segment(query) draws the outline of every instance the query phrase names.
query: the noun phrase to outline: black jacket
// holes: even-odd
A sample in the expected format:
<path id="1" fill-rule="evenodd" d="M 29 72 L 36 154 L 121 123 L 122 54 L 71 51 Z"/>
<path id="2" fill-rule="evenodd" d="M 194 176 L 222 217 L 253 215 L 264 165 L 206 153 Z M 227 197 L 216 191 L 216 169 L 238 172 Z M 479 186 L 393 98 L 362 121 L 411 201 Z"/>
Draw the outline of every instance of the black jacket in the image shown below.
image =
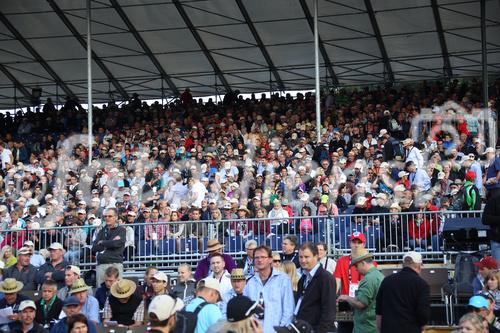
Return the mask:
<path id="1" fill-rule="evenodd" d="M 298 284 L 298 289 L 296 297 L 296 304 L 302 295 L 300 307 L 296 317 L 306 321 L 312 325 L 316 333 L 323 333 L 336 331 L 334 323 L 336 314 L 336 282 L 333 275 L 320 266 L 314 276 L 305 290 L 304 289 L 305 275 L 302 276 Z"/>
<path id="2" fill-rule="evenodd" d="M 23 331 L 21 323 L 18 321 L 15 322 L 10 324 L 9 325 L 9 332 L 12 333 L 22 333 L 25 331 Z M 47 333 L 48 331 L 44 329 L 41 325 L 35 322 L 33 324 L 33 328 L 28 331 L 28 333 Z"/>
<path id="3" fill-rule="evenodd" d="M 490 228 L 490 239 L 497 242 L 500 242 L 500 191 L 498 191 L 488 199 L 483 211 L 482 222 L 484 225 L 488 225 Z"/>
<path id="4" fill-rule="evenodd" d="M 288 254 L 280 253 L 281 261 L 282 263 L 286 261 L 292 261 L 296 266 L 298 268 L 300 267 L 299 260 L 299 255 L 297 251 L 293 251 L 295 252 L 291 254 Z"/>
<path id="5" fill-rule="evenodd" d="M 414 333 L 421 333 L 423 325 L 426 325 L 430 317 L 430 287 L 414 270 L 408 267 L 404 267 L 401 271 L 387 277 L 383 280 L 378 292 L 376 302 L 376 314 L 382 316 L 382 328 L 381 333 L 391 333 L 395 332 Z"/>
<path id="6" fill-rule="evenodd" d="M 123 255 L 126 238 L 126 229 L 121 226 L 117 226 L 111 229 L 106 226 L 99 231 L 93 244 L 92 252 L 97 254 L 97 264 L 104 264 L 123 263 Z M 120 238 L 116 240 L 114 238 L 118 236 Z"/>
<path id="7" fill-rule="evenodd" d="M 45 314 L 43 309 L 45 305 L 42 305 L 42 299 L 37 300 L 36 303 L 37 308 L 36 313 L 35 321 L 43 326 L 48 325 L 52 326 L 51 324 L 59 320 L 60 315 L 63 307 L 63 303 L 60 299 L 56 297 L 56 298 L 50 307 L 47 313 Z"/>
<path id="8" fill-rule="evenodd" d="M 64 260 L 54 267 L 52 263 L 48 262 L 43 265 L 39 267 L 36 277 L 37 284 L 41 285 L 46 279 L 45 274 L 50 272 L 52 275 L 51 279 L 55 281 L 58 284 L 58 288 L 62 288 L 64 286 L 65 274 L 65 268 L 70 264 Z"/>
<path id="9" fill-rule="evenodd" d="M 18 265 L 14 265 L 8 268 L 4 272 L 3 279 L 9 278 L 13 278 L 23 283 L 24 285 L 22 290 L 36 290 L 37 285 L 36 280 L 37 268 L 30 264 L 24 267 L 20 271 L 17 266 Z"/>

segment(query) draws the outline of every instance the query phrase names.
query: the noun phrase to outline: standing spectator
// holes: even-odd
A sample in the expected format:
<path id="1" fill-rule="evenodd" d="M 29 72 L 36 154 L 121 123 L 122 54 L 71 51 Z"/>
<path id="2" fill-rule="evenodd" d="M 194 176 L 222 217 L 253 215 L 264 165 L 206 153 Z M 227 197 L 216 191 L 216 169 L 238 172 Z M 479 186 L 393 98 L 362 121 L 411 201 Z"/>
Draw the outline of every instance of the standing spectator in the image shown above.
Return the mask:
<path id="1" fill-rule="evenodd" d="M 124 227 L 119 225 L 117 219 L 117 212 L 115 208 L 107 208 L 103 216 L 105 217 L 106 226 L 99 231 L 93 244 L 92 251 L 96 254 L 97 258 L 96 277 L 98 287 L 104 280 L 104 274 L 106 269 L 111 266 L 115 267 L 120 271 L 120 277 L 123 273 L 123 256 L 126 237 L 126 231 Z"/>
<path id="2" fill-rule="evenodd" d="M 42 297 L 36 301 L 36 322 L 40 324 L 47 329 L 51 327 L 58 320 L 63 307 L 63 303 L 57 296 L 57 282 L 50 280 L 46 280 L 48 281 L 43 282 L 42 289 Z"/>
<path id="3" fill-rule="evenodd" d="M 488 198 L 495 195 L 496 193 L 500 192 L 500 157 L 497 158 L 495 148 L 489 146 L 482 155 L 486 155 L 487 166 L 486 171 L 486 176 L 485 187 L 487 191 L 487 196 Z"/>
<path id="4" fill-rule="evenodd" d="M 412 161 L 416 166 L 419 169 L 423 168 L 424 164 L 424 160 L 422 155 L 419 149 L 415 147 L 414 148 L 414 143 L 413 139 L 409 138 L 406 138 L 402 143 L 405 150 L 405 161 L 406 163 L 410 161 Z"/>
<path id="5" fill-rule="evenodd" d="M 35 321 L 36 313 L 37 308 L 35 304 L 32 300 L 24 300 L 19 306 L 19 319 L 16 321 L 8 325 L 9 332 L 14 333 L 47 333 L 44 327 Z"/>
<path id="6" fill-rule="evenodd" d="M 119 279 L 119 270 L 115 267 L 111 266 L 106 269 L 105 274 L 105 279 L 103 283 L 96 289 L 95 296 L 99 303 L 99 309 L 102 310 L 108 298 L 110 293 L 110 289 L 114 283 L 116 283 Z"/>
<path id="7" fill-rule="evenodd" d="M 264 317 L 263 324 L 264 332 L 272 332 L 274 326 L 286 326 L 292 321 L 294 304 L 293 293 L 290 279 L 285 273 L 273 268 L 272 250 L 266 246 L 258 246 L 254 252 L 254 260 L 257 273 L 253 277 L 249 279 L 243 294 L 254 301 L 263 301 L 264 305 Z"/>
<path id="8" fill-rule="evenodd" d="M 288 261 L 289 261 L 293 262 L 296 266 L 298 268 L 300 267 L 299 258 L 298 252 L 296 250 L 298 242 L 297 236 L 293 235 L 288 235 L 283 239 L 282 246 L 282 252 L 280 255 L 281 258 L 281 262 Z"/>
<path id="9" fill-rule="evenodd" d="M 335 324 L 334 324 L 336 305 L 336 294 L 335 279 L 332 274 L 325 269 L 319 262 L 318 247 L 310 242 L 302 245 L 299 251 L 299 259 L 303 274 L 299 281 L 294 314 L 296 319 L 300 319 L 308 321 L 317 333 L 325 333 L 335 331 Z"/>
<path id="10" fill-rule="evenodd" d="M 399 272 L 385 278 L 380 286 L 376 302 L 377 325 L 380 333 L 391 333 L 395 332 L 416 333 L 421 333 L 428 321 L 430 316 L 430 286 L 419 275 L 422 269 L 422 257 L 420 253 L 414 252 L 407 252 L 403 258 L 403 269 Z"/>
<path id="11" fill-rule="evenodd" d="M 190 302 L 195 296 L 196 282 L 193 277 L 191 267 L 187 264 L 181 264 L 178 268 L 178 272 L 177 283 L 172 289 L 172 295 L 182 300 L 187 306 Z"/>
<path id="12" fill-rule="evenodd" d="M 242 268 L 235 268 L 231 273 L 231 287 L 232 287 L 229 291 L 222 295 L 222 300 L 220 304 L 220 308 L 222 313 L 224 317 L 226 316 L 227 306 L 230 300 L 237 296 L 242 295 L 246 286 L 246 277 Z"/>
<path id="13" fill-rule="evenodd" d="M 17 261 L 16 265 L 12 266 L 4 271 L 3 279 L 9 278 L 13 278 L 23 283 L 23 290 L 36 290 L 36 275 L 37 271 L 35 267 L 30 264 L 30 251 L 27 247 L 23 247 L 18 250 L 17 255 Z"/>
<path id="14" fill-rule="evenodd" d="M 237 263 L 237 267 L 243 269 L 244 273 L 247 278 L 251 277 L 254 273 L 253 253 L 255 249 L 257 246 L 257 241 L 253 240 L 248 240 L 245 244 L 246 253 Z"/>
<path id="15" fill-rule="evenodd" d="M 216 279 L 210 278 L 206 278 L 200 281 L 201 285 L 197 291 L 197 297 L 184 309 L 188 312 L 198 312 L 196 327 L 194 333 L 205 333 L 209 327 L 222 318 L 222 314 L 216 303 L 221 302 L 220 285 Z"/>
<path id="16" fill-rule="evenodd" d="M 225 264 L 223 256 L 220 254 L 215 254 L 211 256 L 210 261 L 211 274 L 208 276 L 215 279 L 220 283 L 220 292 L 222 297 L 231 290 L 231 276 L 229 272 L 225 268 Z"/>
<path id="17" fill-rule="evenodd" d="M 316 244 L 318 251 L 319 262 L 322 267 L 333 275 L 335 271 L 336 266 L 336 262 L 333 258 L 329 258 L 327 254 L 328 254 L 328 249 L 326 243 L 322 242 L 320 242 Z"/>
<path id="18" fill-rule="evenodd" d="M 120 326 L 131 327 L 140 326 L 144 320 L 145 302 L 136 291 L 137 285 L 132 280 L 122 279 L 114 284 L 111 288 L 110 295 L 104 307 L 103 314 L 103 323 L 106 327 L 109 321 L 116 321 Z"/>
<path id="19" fill-rule="evenodd" d="M 225 269 L 230 273 L 232 269 L 236 268 L 236 264 L 233 258 L 229 255 L 222 253 L 223 245 L 219 243 L 219 240 L 215 239 L 211 239 L 213 240 L 208 240 L 207 249 L 208 255 L 199 262 L 196 269 L 195 273 L 194 278 L 198 281 L 208 276 L 210 272 L 210 260 L 211 256 L 217 254 L 221 254 L 224 259 L 225 265 Z"/>
<path id="20" fill-rule="evenodd" d="M 175 299 L 168 295 L 162 295 L 155 298 L 151 303 L 148 309 L 148 317 L 150 321 L 151 332 L 168 333 L 172 332 L 176 325 L 176 313 L 184 307 L 184 303 L 179 299 Z"/>
<path id="21" fill-rule="evenodd" d="M 488 225 L 490 228 L 490 240 L 491 254 L 497 261 L 500 260 L 500 191 L 496 191 L 496 193 L 489 195 L 485 206 L 483 211 L 482 222 L 484 225 Z"/>
<path id="22" fill-rule="evenodd" d="M 376 321 L 375 307 L 377 294 L 381 283 L 384 277 L 373 264 L 373 255 L 367 251 L 366 252 L 357 257 L 352 258 L 351 263 L 362 276 L 363 274 L 363 279 L 360 283 L 354 297 L 346 295 L 341 295 L 338 299 L 347 301 L 354 310 L 354 333 L 378 333 Z"/>
<path id="23" fill-rule="evenodd" d="M 83 279 L 79 279 L 73 283 L 70 289 L 69 294 L 76 297 L 80 302 L 82 312 L 87 318 L 95 323 L 99 323 L 99 305 L 97 299 L 88 293 L 92 288 L 86 285 L 85 281 Z"/>
<path id="24" fill-rule="evenodd" d="M 40 286 L 45 280 L 52 280 L 56 282 L 59 288 L 61 288 L 64 286 L 65 274 L 65 269 L 69 264 L 64 261 L 63 257 L 64 251 L 63 247 L 61 243 L 55 242 L 49 246 L 50 261 L 41 266 L 38 270 L 37 275 L 37 282 Z"/>

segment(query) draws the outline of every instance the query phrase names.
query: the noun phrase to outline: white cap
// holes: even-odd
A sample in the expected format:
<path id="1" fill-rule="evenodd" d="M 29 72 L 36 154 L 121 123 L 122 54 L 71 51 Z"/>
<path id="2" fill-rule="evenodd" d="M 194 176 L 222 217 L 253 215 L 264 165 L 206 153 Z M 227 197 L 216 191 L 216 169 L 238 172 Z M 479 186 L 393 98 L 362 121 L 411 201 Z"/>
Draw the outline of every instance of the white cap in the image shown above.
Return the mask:
<path id="1" fill-rule="evenodd" d="M 422 256 L 419 252 L 411 251 L 407 253 L 403 256 L 403 260 L 404 262 L 405 258 L 411 258 L 414 263 L 421 264 L 422 262 Z"/>
<path id="2" fill-rule="evenodd" d="M 405 171 L 401 171 L 398 173 L 398 177 L 401 178 L 404 176 L 408 176 L 409 174 L 409 173 Z"/>
<path id="3" fill-rule="evenodd" d="M 66 267 L 68 268 L 67 269 L 71 270 L 73 273 L 79 276 L 80 276 L 81 272 L 80 268 L 78 266 L 70 265 Z"/>
<path id="4" fill-rule="evenodd" d="M 220 296 L 220 283 L 217 279 L 208 277 L 204 279 L 203 278 L 204 283 L 204 287 L 216 290 L 219 294 Z"/>
<path id="5" fill-rule="evenodd" d="M 26 246 L 30 246 L 34 247 L 34 243 L 30 240 L 26 240 L 28 241 L 25 241 L 23 245 Z"/>
<path id="6" fill-rule="evenodd" d="M 62 244 L 58 242 L 56 242 L 52 243 L 49 247 L 49 250 L 62 250 L 64 249 Z"/>
<path id="7" fill-rule="evenodd" d="M 163 281 L 168 283 L 169 279 L 167 275 L 163 272 L 157 271 L 153 276 L 153 278 L 159 281 Z"/>
<path id="8" fill-rule="evenodd" d="M 484 155 L 488 153 L 496 153 L 495 148 L 491 147 L 487 147 L 489 148 L 486 148 L 483 154 Z"/>
<path id="9" fill-rule="evenodd" d="M 32 308 L 36 310 L 37 309 L 36 306 L 35 302 L 31 300 L 25 300 L 21 302 L 19 306 L 19 310 L 20 312 L 27 308 Z"/>
<path id="10" fill-rule="evenodd" d="M 184 303 L 180 298 L 175 299 L 168 295 L 161 295 L 154 297 L 148 308 L 148 315 L 154 314 L 159 321 L 165 321 L 178 311 L 184 307 Z"/>

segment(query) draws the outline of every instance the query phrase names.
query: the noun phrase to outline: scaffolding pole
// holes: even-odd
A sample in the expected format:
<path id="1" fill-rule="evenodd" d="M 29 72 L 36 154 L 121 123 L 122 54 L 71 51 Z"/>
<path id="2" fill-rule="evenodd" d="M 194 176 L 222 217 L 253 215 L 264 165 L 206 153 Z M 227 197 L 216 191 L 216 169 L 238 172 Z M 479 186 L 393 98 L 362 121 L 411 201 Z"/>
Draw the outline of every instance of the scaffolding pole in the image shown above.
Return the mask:
<path id="1" fill-rule="evenodd" d="M 317 144 L 321 144 L 321 121 L 320 88 L 319 65 L 319 43 L 318 20 L 318 0 L 314 0 L 314 40 L 315 72 L 315 83 L 316 105 L 316 124 L 317 140 Z"/>
<path id="2" fill-rule="evenodd" d="M 481 24 L 481 40 L 482 62 L 482 70 L 483 92 L 483 110 L 481 120 L 482 118 L 482 125 L 484 138 L 483 139 L 485 143 L 487 142 L 486 133 L 485 123 L 487 123 L 488 113 L 488 74 L 487 51 L 487 45 L 486 22 L 486 0 L 480 0 Z M 491 133 L 488 134 L 491 135 Z"/>
<path id="3" fill-rule="evenodd" d="M 88 163 L 90 167 L 92 160 L 92 150 L 93 140 L 92 136 L 93 130 L 93 126 L 92 93 L 92 53 L 91 42 L 92 38 L 91 31 L 91 0 L 87 0 L 87 72 L 88 90 L 87 95 L 88 104 L 87 102 L 88 114 Z"/>

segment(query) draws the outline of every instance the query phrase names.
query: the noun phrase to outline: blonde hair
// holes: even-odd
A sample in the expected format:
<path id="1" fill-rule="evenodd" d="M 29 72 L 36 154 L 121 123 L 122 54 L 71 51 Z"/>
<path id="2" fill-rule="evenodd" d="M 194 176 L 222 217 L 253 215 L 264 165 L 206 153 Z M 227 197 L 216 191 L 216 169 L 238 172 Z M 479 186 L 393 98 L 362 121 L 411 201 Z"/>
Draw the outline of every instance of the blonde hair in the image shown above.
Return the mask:
<path id="1" fill-rule="evenodd" d="M 251 316 L 247 318 L 236 322 L 226 322 L 222 327 L 220 331 L 222 333 L 254 333 L 251 322 L 252 318 L 252 316 Z"/>
<path id="2" fill-rule="evenodd" d="M 292 261 L 286 261 L 282 263 L 282 268 L 285 273 L 290 277 L 292 283 L 292 287 L 293 291 L 297 291 L 298 287 L 299 277 L 297 274 L 297 269 L 295 265 Z"/>
<path id="3" fill-rule="evenodd" d="M 484 321 L 483 317 L 475 313 L 467 313 L 460 318 L 459 325 L 463 323 L 468 321 L 473 326 L 476 331 L 476 332 L 480 333 L 484 331 Z"/>

